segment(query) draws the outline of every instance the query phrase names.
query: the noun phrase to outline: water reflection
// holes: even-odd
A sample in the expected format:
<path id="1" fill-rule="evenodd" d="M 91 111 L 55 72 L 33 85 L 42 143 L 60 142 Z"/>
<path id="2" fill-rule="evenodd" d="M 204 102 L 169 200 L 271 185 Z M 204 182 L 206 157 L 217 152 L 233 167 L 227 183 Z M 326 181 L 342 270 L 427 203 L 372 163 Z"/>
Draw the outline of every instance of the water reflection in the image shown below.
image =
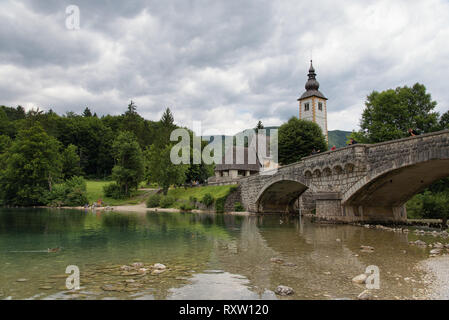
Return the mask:
<path id="1" fill-rule="evenodd" d="M 420 275 L 413 267 L 427 255 L 419 248 L 409 247 L 407 235 L 349 226 L 318 225 L 306 220 L 277 216 L 247 217 L 224 215 L 181 213 L 130 213 L 35 209 L 0 209 L 0 298 L 25 299 L 275 299 L 274 290 L 279 285 L 286 285 L 295 289 L 295 295 L 284 299 L 332 299 L 353 298 L 365 289 L 350 282 L 353 277 L 363 272 L 368 265 L 378 265 L 381 271 L 381 289 L 377 294 L 380 298 L 411 297 L 423 286 L 419 283 Z M 123 275 L 119 267 L 138 261 L 150 265 L 163 262 L 169 270 L 159 275 L 143 274 Z M 68 264 L 80 266 L 82 290 L 75 293 L 65 290 L 65 269 Z M 361 244 L 376 247 L 373 253 L 360 252 Z M 398 275 L 417 279 L 414 284 L 398 281 Z M 46 248 L 62 247 L 59 253 L 47 253 Z M 271 258 L 278 258 L 278 262 L 272 262 Z"/>

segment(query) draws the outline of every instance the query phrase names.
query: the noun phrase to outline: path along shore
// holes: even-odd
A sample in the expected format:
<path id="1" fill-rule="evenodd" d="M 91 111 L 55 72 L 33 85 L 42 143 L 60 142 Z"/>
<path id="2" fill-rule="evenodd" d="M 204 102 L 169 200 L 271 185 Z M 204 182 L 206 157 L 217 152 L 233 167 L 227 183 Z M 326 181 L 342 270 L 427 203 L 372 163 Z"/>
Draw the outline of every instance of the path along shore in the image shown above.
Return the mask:
<path id="1" fill-rule="evenodd" d="M 82 207 L 83 206 L 73 207 L 58 207 L 61 209 L 71 209 L 86 210 L 105 211 L 130 212 L 145 213 L 149 211 L 154 212 L 184 212 L 186 211 L 174 208 L 147 208 L 145 202 L 135 205 L 122 205 L 118 206 L 98 207 L 94 209 Z M 233 215 L 248 216 L 252 214 L 248 212 L 227 212 L 225 214 L 229 215 Z M 196 210 L 192 210 L 187 212 L 198 213 L 214 213 L 214 211 Z M 45 208 L 50 208 L 49 206 Z"/>

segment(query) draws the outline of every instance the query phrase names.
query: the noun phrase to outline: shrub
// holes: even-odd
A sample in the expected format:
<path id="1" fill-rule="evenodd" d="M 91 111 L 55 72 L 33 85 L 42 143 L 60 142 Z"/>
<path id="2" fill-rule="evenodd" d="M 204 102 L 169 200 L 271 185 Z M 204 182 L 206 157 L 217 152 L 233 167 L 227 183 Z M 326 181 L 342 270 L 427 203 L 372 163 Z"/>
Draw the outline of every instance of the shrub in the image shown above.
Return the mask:
<path id="1" fill-rule="evenodd" d="M 123 195 L 122 195 L 120 186 L 116 183 L 111 183 L 104 186 L 103 185 L 103 190 L 105 197 L 107 197 L 115 199 L 119 199 L 123 198 Z"/>
<path id="2" fill-rule="evenodd" d="M 235 212 L 242 212 L 244 211 L 244 207 L 243 206 L 240 202 L 236 202 L 234 205 L 234 208 Z"/>
<path id="3" fill-rule="evenodd" d="M 47 194 L 45 203 L 48 205 L 55 206 L 80 206 L 88 203 L 86 188 L 86 183 L 83 177 L 74 176 L 70 179 L 66 181 L 62 184 L 56 185 L 53 187 L 52 191 Z"/>
<path id="4" fill-rule="evenodd" d="M 206 193 L 201 200 L 201 204 L 202 202 L 204 205 L 208 207 L 212 205 L 214 203 L 214 199 L 212 195 L 210 193 Z"/>
<path id="5" fill-rule="evenodd" d="M 423 217 L 423 200 L 424 196 L 421 194 L 417 194 L 411 199 L 406 203 L 407 215 L 409 219 L 422 219 Z"/>
<path id="6" fill-rule="evenodd" d="M 442 219 L 442 227 L 446 230 L 447 222 L 449 215 L 449 193 L 445 192 L 434 192 L 426 191 L 423 195 L 422 205 L 423 211 L 423 217 L 431 219 Z"/>
<path id="7" fill-rule="evenodd" d="M 198 200 L 196 197 L 192 196 L 191 197 L 190 195 L 189 200 L 192 204 L 195 204 Z"/>
<path id="8" fill-rule="evenodd" d="M 216 199 L 215 204 L 215 211 L 218 213 L 222 213 L 224 212 L 224 208 L 225 202 L 227 198 L 227 196 L 226 196 Z"/>
<path id="9" fill-rule="evenodd" d="M 179 208 L 180 208 L 180 210 L 186 211 L 190 211 L 194 209 L 194 208 L 191 204 L 187 204 L 183 203 L 184 204 L 181 204 Z"/>
<path id="10" fill-rule="evenodd" d="M 169 208 L 174 204 L 175 200 L 175 198 L 167 195 L 167 196 L 162 197 L 159 204 L 161 208 Z"/>
<path id="11" fill-rule="evenodd" d="M 160 194 L 153 194 L 155 195 L 151 195 L 147 200 L 146 204 L 147 208 L 154 208 L 159 207 L 161 199 L 162 198 Z"/>
<path id="12" fill-rule="evenodd" d="M 66 189 L 65 185 L 63 184 L 56 184 L 58 185 L 54 185 L 52 191 L 44 195 L 44 200 L 43 198 L 42 202 L 49 206 L 63 206 L 65 201 Z"/>

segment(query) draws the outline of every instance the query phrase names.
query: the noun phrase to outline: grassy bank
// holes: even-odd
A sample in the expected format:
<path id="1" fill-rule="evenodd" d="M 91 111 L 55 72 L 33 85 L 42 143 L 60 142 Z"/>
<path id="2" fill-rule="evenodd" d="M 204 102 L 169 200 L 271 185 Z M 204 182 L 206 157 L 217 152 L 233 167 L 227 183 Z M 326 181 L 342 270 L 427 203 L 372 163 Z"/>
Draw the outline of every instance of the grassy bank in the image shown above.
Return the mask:
<path id="1" fill-rule="evenodd" d="M 111 206 L 126 205 L 138 204 L 146 200 L 144 199 L 152 192 L 145 190 L 139 190 L 135 192 L 131 198 L 125 199 L 116 199 L 105 197 L 103 191 L 103 186 L 112 183 L 111 181 L 97 180 L 86 180 L 87 188 L 87 197 L 90 203 L 96 202 L 98 199 L 102 199 L 104 203 Z"/>
<path id="2" fill-rule="evenodd" d="M 201 203 L 218 212 L 222 212 L 223 210 L 224 203 L 227 197 L 237 186 L 235 185 L 227 185 L 225 186 L 205 186 L 189 188 L 175 188 L 169 190 L 167 196 L 159 195 L 152 196 L 147 202 L 147 206 L 151 207 L 174 208 L 184 210 L 189 210 L 196 209 Z M 209 198 L 208 204 L 204 199 Z"/>
<path id="3" fill-rule="evenodd" d="M 214 199 L 218 199 L 224 197 L 228 195 L 231 189 L 236 187 L 236 185 L 227 185 L 223 186 L 205 186 L 189 188 L 182 188 L 170 189 L 168 192 L 168 196 L 171 196 L 178 200 L 184 201 L 188 201 L 192 198 L 196 198 L 197 200 L 201 200 L 207 193 L 211 194 Z"/>

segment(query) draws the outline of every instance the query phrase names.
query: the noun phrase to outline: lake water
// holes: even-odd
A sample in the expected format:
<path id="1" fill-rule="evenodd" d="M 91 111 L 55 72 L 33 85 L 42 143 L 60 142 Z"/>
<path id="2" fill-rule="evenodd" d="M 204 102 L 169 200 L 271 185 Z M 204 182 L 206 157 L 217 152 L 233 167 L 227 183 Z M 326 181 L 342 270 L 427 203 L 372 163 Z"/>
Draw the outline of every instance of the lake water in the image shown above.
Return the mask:
<path id="1" fill-rule="evenodd" d="M 185 213 L 129 213 L 39 209 L 0 209 L 0 299 L 297 299 L 354 299 L 366 288 L 352 283 L 351 278 L 364 272 L 368 265 L 378 266 L 380 271 L 380 289 L 373 293 L 380 299 L 410 299 L 424 295 L 423 275 L 416 267 L 419 262 L 428 257 L 428 250 L 409 245 L 408 241 L 417 239 L 414 234 L 405 234 L 345 225 L 322 225 L 292 217 L 268 216 L 254 217 Z M 168 268 L 161 274 L 125 272 L 119 267 L 141 261 L 147 267 L 159 262 Z M 65 272 L 68 265 L 76 265 L 80 269 L 81 288 L 77 291 L 67 290 L 65 286 L 67 276 Z M 295 294 L 287 297 L 277 296 L 274 292 L 278 284 L 293 287 Z M 374 253 L 361 252 L 360 245 L 375 247 Z M 62 248 L 58 253 L 48 252 L 47 248 Z M 282 258 L 284 263 L 271 262 L 271 258 Z"/>

